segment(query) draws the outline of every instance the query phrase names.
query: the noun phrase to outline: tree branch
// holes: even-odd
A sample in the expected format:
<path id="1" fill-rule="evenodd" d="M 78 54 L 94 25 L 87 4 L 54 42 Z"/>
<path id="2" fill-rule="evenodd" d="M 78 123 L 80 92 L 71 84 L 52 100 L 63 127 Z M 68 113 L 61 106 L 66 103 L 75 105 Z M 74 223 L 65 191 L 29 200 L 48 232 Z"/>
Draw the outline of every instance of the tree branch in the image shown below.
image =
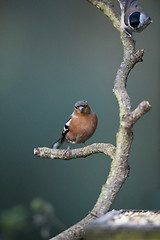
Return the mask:
<path id="1" fill-rule="evenodd" d="M 115 152 L 116 149 L 115 148 L 112 144 L 100 143 L 95 143 L 93 144 L 82 148 L 76 149 L 70 150 L 70 151 L 63 149 L 64 150 L 56 149 L 52 149 L 44 147 L 42 148 L 35 148 L 34 150 L 34 154 L 40 157 L 54 159 L 59 159 L 68 160 L 80 158 L 84 158 L 93 154 L 98 153 L 103 153 L 109 156 L 113 159 Z"/>
<path id="2" fill-rule="evenodd" d="M 129 119 L 132 124 L 132 125 L 136 123 L 136 121 L 151 109 L 151 106 L 148 101 L 144 101 L 140 103 L 136 109 L 132 112 L 131 117 L 130 119 Z"/>
<path id="3" fill-rule="evenodd" d="M 126 90 L 126 85 L 128 76 L 130 72 L 137 62 L 141 62 L 145 50 L 139 50 L 135 51 L 135 43 L 132 39 L 125 36 L 120 27 L 120 19 L 119 15 L 115 10 L 111 0 L 87 0 L 106 14 L 112 22 L 114 26 L 120 33 L 124 53 L 122 62 L 117 72 L 116 78 L 114 83 L 114 87 L 113 91 L 117 99 L 119 106 L 119 112 L 120 120 L 119 129 L 116 138 L 116 147 L 110 144 L 100 143 L 96 143 L 86 147 L 78 149 L 70 150 L 69 155 L 68 155 L 66 150 L 61 150 L 45 148 L 38 148 L 34 149 L 34 154 L 41 157 L 55 159 L 53 158 L 57 158 L 66 160 L 75 158 L 86 157 L 92 154 L 99 153 L 104 153 L 112 158 L 112 160 L 110 172 L 106 182 L 102 187 L 102 189 L 98 199 L 92 211 L 81 221 L 55 237 L 50 240 L 71 240 L 82 239 L 85 233 L 86 228 L 89 223 L 97 216 L 98 217 L 103 215 L 110 210 L 111 206 L 119 191 L 122 185 L 126 179 L 129 173 L 129 169 L 128 158 L 132 142 L 132 135 L 133 137 L 132 129 L 137 120 L 143 115 L 148 112 L 151 108 L 150 104 L 146 101 L 144 101 L 138 105 L 138 107 L 133 111 L 131 111 L 131 106 L 130 99 Z"/>

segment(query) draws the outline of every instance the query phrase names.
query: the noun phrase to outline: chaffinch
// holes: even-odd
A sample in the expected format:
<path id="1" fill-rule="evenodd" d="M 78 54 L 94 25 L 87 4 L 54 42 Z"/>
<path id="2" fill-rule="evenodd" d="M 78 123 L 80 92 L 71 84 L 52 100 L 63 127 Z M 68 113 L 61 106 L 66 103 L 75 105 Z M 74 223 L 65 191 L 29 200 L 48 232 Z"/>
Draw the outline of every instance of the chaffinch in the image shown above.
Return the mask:
<path id="1" fill-rule="evenodd" d="M 94 133 L 96 129 L 98 120 L 96 114 L 93 112 L 92 111 L 87 102 L 88 101 L 79 101 L 75 103 L 75 108 L 73 112 L 66 123 L 63 129 L 61 137 L 57 142 L 53 144 L 53 148 L 59 148 L 64 141 L 66 141 L 73 144 L 82 143 L 85 145 L 86 140 L 88 140 Z"/>

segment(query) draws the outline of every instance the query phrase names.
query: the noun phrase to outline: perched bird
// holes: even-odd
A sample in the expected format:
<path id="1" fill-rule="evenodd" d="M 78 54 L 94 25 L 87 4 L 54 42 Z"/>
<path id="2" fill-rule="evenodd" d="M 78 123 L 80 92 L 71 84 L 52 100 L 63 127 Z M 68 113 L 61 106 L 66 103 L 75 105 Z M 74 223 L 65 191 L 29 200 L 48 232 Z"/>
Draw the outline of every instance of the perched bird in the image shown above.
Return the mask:
<path id="1" fill-rule="evenodd" d="M 143 8 L 137 5 L 137 0 L 118 0 L 120 4 L 121 12 L 121 29 L 128 33 L 130 34 L 128 35 L 132 35 L 132 32 L 140 32 L 148 26 L 152 21 L 148 14 L 145 12 Z"/>
<path id="2" fill-rule="evenodd" d="M 82 143 L 85 145 L 86 140 L 87 140 L 92 136 L 96 129 L 98 120 L 96 114 L 93 112 L 92 111 L 87 102 L 88 101 L 79 101 L 75 103 L 75 107 L 74 111 L 71 115 L 66 123 L 62 132 L 61 138 L 55 143 L 53 144 L 53 148 L 59 148 L 61 145 L 65 140 L 68 142 L 73 144 L 78 143 Z"/>

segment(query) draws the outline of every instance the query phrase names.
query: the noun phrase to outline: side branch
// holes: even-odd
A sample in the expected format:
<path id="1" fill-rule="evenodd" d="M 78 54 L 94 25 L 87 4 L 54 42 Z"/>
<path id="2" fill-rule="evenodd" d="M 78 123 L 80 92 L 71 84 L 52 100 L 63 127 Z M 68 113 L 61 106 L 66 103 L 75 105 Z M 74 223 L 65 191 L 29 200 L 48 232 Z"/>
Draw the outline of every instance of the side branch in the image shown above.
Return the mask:
<path id="1" fill-rule="evenodd" d="M 132 112 L 128 120 L 130 123 L 130 124 L 134 125 L 137 121 L 139 119 L 150 110 L 151 110 L 152 107 L 151 106 L 148 101 L 144 101 L 140 103 L 137 108 L 133 111 Z"/>
<path id="2" fill-rule="evenodd" d="M 113 160 L 116 149 L 112 144 L 100 143 L 94 143 L 94 144 L 81 148 L 70 150 L 69 151 L 64 149 L 60 150 L 61 149 L 52 149 L 44 147 L 42 148 L 35 148 L 34 150 L 34 154 L 38 156 L 43 158 L 58 159 L 69 160 L 79 158 L 84 158 L 93 154 L 98 153 L 103 153 L 109 156 L 110 156 Z"/>

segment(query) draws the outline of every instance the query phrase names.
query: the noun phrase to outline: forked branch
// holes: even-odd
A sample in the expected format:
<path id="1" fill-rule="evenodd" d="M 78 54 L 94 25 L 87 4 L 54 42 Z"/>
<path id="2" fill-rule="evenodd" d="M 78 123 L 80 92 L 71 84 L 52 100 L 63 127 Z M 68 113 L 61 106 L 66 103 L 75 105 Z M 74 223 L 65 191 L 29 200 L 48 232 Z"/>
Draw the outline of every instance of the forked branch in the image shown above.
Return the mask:
<path id="1" fill-rule="evenodd" d="M 50 240 L 71 240 L 82 239 L 84 236 L 86 228 L 91 221 L 96 217 L 102 216 L 108 211 L 109 211 L 123 183 L 126 179 L 129 173 L 129 169 L 128 158 L 132 142 L 132 135 L 133 137 L 132 129 L 137 120 L 151 109 L 151 107 L 148 101 L 144 101 L 138 105 L 136 109 L 132 111 L 131 106 L 130 99 L 126 90 L 126 85 L 128 76 L 130 72 L 137 62 L 141 62 L 145 50 L 139 50 L 135 51 L 135 43 L 131 38 L 127 38 L 120 28 L 120 19 L 119 15 L 115 10 L 111 0 L 107 0 L 87 0 L 106 14 L 112 22 L 114 27 L 120 32 L 120 34 L 124 52 L 123 57 L 123 61 L 118 69 L 115 81 L 113 90 L 118 102 L 119 106 L 119 111 L 120 123 L 118 132 L 116 138 L 116 148 L 112 144 L 100 143 L 95 143 L 89 146 L 82 148 L 71 150 L 68 157 L 66 150 L 61 150 L 45 148 L 34 148 L 34 154 L 40 157 L 47 158 L 55 159 L 56 158 L 66 160 L 75 158 L 75 159 L 89 156 L 89 155 L 97 153 L 103 153 L 111 157 L 112 160 L 110 172 L 106 182 L 102 187 L 102 189 L 97 201 L 92 211 L 81 221 L 55 237 Z"/>

